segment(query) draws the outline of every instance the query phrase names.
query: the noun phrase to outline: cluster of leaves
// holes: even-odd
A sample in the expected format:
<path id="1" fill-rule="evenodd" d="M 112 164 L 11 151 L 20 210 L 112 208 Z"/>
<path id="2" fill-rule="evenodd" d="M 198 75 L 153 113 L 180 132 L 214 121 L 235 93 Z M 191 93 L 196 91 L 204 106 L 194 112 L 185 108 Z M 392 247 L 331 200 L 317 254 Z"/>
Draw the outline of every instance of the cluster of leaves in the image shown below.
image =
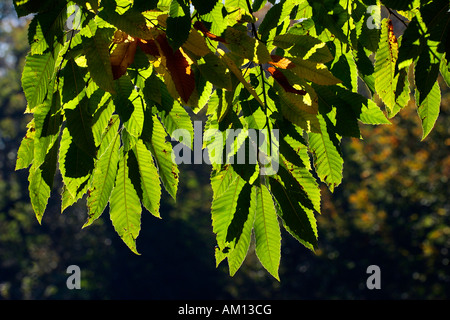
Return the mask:
<path id="1" fill-rule="evenodd" d="M 423 124 L 423 138 L 429 133 L 439 113 L 440 91 L 436 81 L 439 71 L 449 83 L 449 66 L 446 59 L 448 28 L 448 1 L 381 1 L 384 5 L 411 21 L 402 37 L 397 40 L 390 18 L 382 19 L 379 29 L 372 27 L 369 6 L 377 4 L 375 0 L 266 1 L 232 0 L 220 1 L 192 0 L 119 0 L 59 1 L 15 0 L 14 5 L 19 16 L 35 13 L 29 27 L 29 42 L 31 47 L 22 76 L 22 85 L 28 104 L 26 112 L 34 114 L 18 152 L 16 169 L 29 168 L 29 190 L 32 205 L 39 223 L 43 216 L 58 167 L 63 182 L 62 211 L 86 195 L 89 214 L 85 226 L 91 225 L 109 205 L 109 214 L 115 230 L 130 249 L 137 254 L 136 239 L 140 231 L 142 206 L 158 218 L 162 187 L 176 199 L 179 169 L 172 159 L 173 146 L 168 140 L 176 129 L 183 129 L 195 136 L 189 112 L 205 110 L 208 118 L 204 129 L 217 129 L 225 135 L 228 129 L 242 129 L 231 149 L 223 152 L 227 160 L 251 143 L 247 134 L 249 129 L 272 131 L 279 130 L 279 137 L 266 135 L 279 152 L 279 170 L 271 175 L 260 174 L 265 167 L 264 161 L 253 164 L 231 164 L 226 161 L 218 161 L 212 165 L 211 183 L 214 194 L 211 207 L 213 231 L 217 236 L 216 263 L 227 259 L 232 276 L 239 269 L 248 251 L 253 232 L 256 244 L 255 250 L 263 266 L 277 279 L 281 252 L 281 234 L 279 220 L 287 231 L 307 248 L 315 250 L 318 235 L 315 215 L 320 213 L 319 179 L 332 190 L 341 183 L 343 164 L 339 141 L 346 136 L 360 138 L 359 123 L 384 124 L 410 101 L 409 67 L 413 64 L 418 112 Z M 225 141 L 219 146 L 206 134 L 204 146 L 212 157 L 217 148 L 226 149 Z M 382 99 L 387 116 L 373 99 L 376 94 Z M 267 5 L 271 7 L 258 22 L 258 11 Z M 269 158 L 274 149 L 258 151 Z M 192 142 L 182 140 L 186 147 L 192 148 Z M 365 88 L 369 96 L 358 94 Z"/>

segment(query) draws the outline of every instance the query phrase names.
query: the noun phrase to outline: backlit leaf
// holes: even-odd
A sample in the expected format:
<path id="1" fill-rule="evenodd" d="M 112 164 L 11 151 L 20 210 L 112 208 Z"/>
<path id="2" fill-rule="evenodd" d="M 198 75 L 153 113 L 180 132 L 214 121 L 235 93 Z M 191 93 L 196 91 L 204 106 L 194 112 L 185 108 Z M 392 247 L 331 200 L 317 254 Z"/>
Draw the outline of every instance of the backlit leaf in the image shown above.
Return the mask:
<path id="1" fill-rule="evenodd" d="M 161 190 L 158 172 L 154 164 L 152 156 L 150 152 L 146 147 L 143 142 L 139 139 L 133 149 L 133 152 L 137 160 L 140 177 L 140 183 L 142 191 L 142 203 L 146 209 L 150 211 L 155 217 L 160 217 L 159 211 L 161 192 Z"/>
<path id="2" fill-rule="evenodd" d="M 52 77 L 55 65 L 55 61 L 51 51 L 41 55 L 27 55 L 25 66 L 22 75 L 22 85 L 27 102 L 27 111 L 29 112 L 39 104 L 43 102 L 47 94 Z"/>
<path id="3" fill-rule="evenodd" d="M 308 134 L 310 149 L 314 157 L 314 165 L 317 173 L 320 179 L 325 182 L 332 191 L 341 183 L 342 179 L 343 162 L 344 162 L 340 153 L 340 139 L 334 132 L 333 128 L 334 126 L 326 116 L 320 115 L 318 116 L 321 130 L 321 133 L 316 133 L 312 132 Z"/>
<path id="4" fill-rule="evenodd" d="M 278 280 L 279 280 L 278 270 L 281 256 L 281 234 L 273 201 L 270 193 L 265 185 L 261 185 L 260 187 L 255 186 L 252 188 L 256 188 L 256 208 L 254 226 L 256 245 L 256 253 L 259 259 L 268 272 Z"/>
<path id="5" fill-rule="evenodd" d="M 167 134 L 156 115 L 152 115 L 148 110 L 144 113 L 145 119 L 142 138 L 145 143 L 146 147 L 150 150 L 154 157 L 157 165 L 160 178 L 166 191 L 175 199 L 177 194 L 179 177 L 179 170 L 177 165 L 172 160 L 172 146 L 170 142 L 166 141 Z"/>
<path id="6" fill-rule="evenodd" d="M 87 222 L 82 226 L 84 227 L 88 226 L 94 222 L 103 212 L 109 200 L 114 184 L 117 172 L 119 158 L 120 136 L 117 130 L 119 125 L 119 121 L 115 121 L 114 124 L 106 134 L 109 137 L 103 139 L 101 144 L 105 144 L 104 151 L 100 156 L 95 166 L 93 173 L 92 185 L 89 189 L 89 195 L 87 199 L 87 204 L 89 211 L 89 216 Z"/>
<path id="7" fill-rule="evenodd" d="M 44 161 L 40 166 L 32 165 L 28 178 L 29 184 L 29 188 L 30 200 L 38 222 L 41 223 L 47 204 L 53 184 L 54 177 L 56 170 L 59 142 L 55 141 L 53 145 L 47 154 Z"/>
<path id="8" fill-rule="evenodd" d="M 110 61 L 109 46 L 113 35 L 114 29 L 98 28 L 94 36 L 90 38 L 83 37 L 83 45 L 89 69 L 92 79 L 96 82 L 99 87 L 108 92 L 114 93 L 113 79 L 113 75 Z"/>
<path id="9" fill-rule="evenodd" d="M 437 119 L 439 115 L 440 108 L 441 94 L 440 90 L 439 83 L 436 81 L 432 89 L 424 99 L 420 99 L 420 92 L 416 90 L 416 101 L 423 100 L 418 106 L 418 113 L 422 121 L 422 125 L 423 131 L 422 140 L 426 138 L 433 128 Z"/>
<path id="10" fill-rule="evenodd" d="M 136 248 L 136 238 L 138 237 L 141 227 L 141 204 L 137 193 L 129 177 L 129 170 L 127 164 L 128 154 L 123 152 L 123 148 L 119 152 L 119 166 L 116 177 L 114 189 L 112 191 L 110 199 L 110 218 L 115 230 L 124 242 L 135 254 L 139 254 Z"/>
<path id="11" fill-rule="evenodd" d="M 397 77 L 395 75 L 395 67 L 398 56 L 398 44 L 395 36 L 393 32 L 393 26 L 391 20 L 387 19 L 384 19 L 381 24 L 381 34 L 379 46 L 375 57 L 376 61 L 375 66 L 375 90 L 385 104 L 388 110 L 393 111 L 395 104 L 395 94 L 397 81 Z"/>

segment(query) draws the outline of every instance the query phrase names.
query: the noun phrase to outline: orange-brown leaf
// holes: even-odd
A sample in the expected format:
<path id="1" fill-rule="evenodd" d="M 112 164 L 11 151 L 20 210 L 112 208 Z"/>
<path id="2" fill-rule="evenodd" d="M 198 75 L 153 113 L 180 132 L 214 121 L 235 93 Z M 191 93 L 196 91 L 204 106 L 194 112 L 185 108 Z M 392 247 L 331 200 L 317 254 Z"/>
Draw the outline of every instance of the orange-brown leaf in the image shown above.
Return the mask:
<path id="1" fill-rule="evenodd" d="M 137 41 L 133 39 L 132 41 L 123 42 L 118 44 L 114 51 L 111 53 L 110 59 L 113 75 L 113 79 L 115 80 L 119 78 L 126 73 L 128 67 L 133 63 L 136 50 L 137 46 Z"/>
<path id="2" fill-rule="evenodd" d="M 167 70 L 168 70 L 170 74 L 175 85 L 177 91 L 184 102 L 187 103 L 189 99 L 195 88 L 195 78 L 189 62 L 183 54 L 180 48 L 174 52 L 170 46 L 168 42 L 165 34 L 160 34 L 156 39 L 161 54 L 165 57 Z"/>
<path id="3" fill-rule="evenodd" d="M 292 86 L 289 82 L 285 75 L 280 71 L 277 69 L 273 67 L 269 67 L 267 70 L 273 77 L 283 88 L 286 92 L 294 93 L 297 94 L 302 95 L 306 95 L 306 91 L 297 89 Z"/>
<path id="4" fill-rule="evenodd" d="M 227 43 L 225 39 L 219 36 L 212 34 L 201 21 L 196 21 L 193 26 L 194 26 L 194 28 L 201 32 L 207 37 L 212 40 L 218 41 L 223 43 Z"/>
<path id="5" fill-rule="evenodd" d="M 290 69 L 295 67 L 295 64 L 290 60 L 284 57 L 283 57 L 276 55 L 271 55 L 271 59 L 273 60 L 268 62 L 268 63 L 276 67 L 283 69 Z"/>

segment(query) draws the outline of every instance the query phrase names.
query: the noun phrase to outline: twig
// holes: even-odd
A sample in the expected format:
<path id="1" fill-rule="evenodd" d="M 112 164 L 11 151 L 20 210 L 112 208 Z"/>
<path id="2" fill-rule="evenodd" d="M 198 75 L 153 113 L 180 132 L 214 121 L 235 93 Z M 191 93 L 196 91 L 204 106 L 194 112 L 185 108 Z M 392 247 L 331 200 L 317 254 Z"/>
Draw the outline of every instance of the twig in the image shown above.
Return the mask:
<path id="1" fill-rule="evenodd" d="M 254 36 L 257 40 L 261 41 L 261 39 L 259 39 L 256 28 L 255 24 L 252 22 L 251 24 L 252 28 L 252 32 Z M 249 0 L 246 0 L 247 6 L 249 11 L 252 16 L 253 16 L 253 12 L 254 13 Z"/>
<path id="2" fill-rule="evenodd" d="M 400 18 L 395 12 L 390 9 L 391 8 L 386 7 L 387 11 L 388 9 L 389 14 L 391 14 L 397 18 L 405 27 L 408 27 L 408 24 L 404 23 L 406 22 Z"/>

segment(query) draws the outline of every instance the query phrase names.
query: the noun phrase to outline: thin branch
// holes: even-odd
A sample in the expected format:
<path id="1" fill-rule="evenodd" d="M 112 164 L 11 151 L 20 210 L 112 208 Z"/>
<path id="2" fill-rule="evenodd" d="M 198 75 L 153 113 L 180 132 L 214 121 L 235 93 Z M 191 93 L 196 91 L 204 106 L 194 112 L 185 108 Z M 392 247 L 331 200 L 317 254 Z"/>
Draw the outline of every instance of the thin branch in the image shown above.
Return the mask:
<path id="1" fill-rule="evenodd" d="M 394 16 L 406 27 L 408 27 L 408 23 L 407 25 L 406 22 L 398 16 L 395 12 L 390 9 L 391 8 L 386 7 L 387 11 L 388 9 L 389 14 L 393 15 Z"/>
<path id="2" fill-rule="evenodd" d="M 261 41 L 261 39 L 259 39 L 256 28 L 255 24 L 252 22 L 251 24 L 252 28 L 252 32 L 255 38 L 259 41 Z M 254 13 L 251 5 L 249 0 L 246 0 L 247 6 L 249 11 L 252 16 L 253 16 L 253 12 Z"/>

